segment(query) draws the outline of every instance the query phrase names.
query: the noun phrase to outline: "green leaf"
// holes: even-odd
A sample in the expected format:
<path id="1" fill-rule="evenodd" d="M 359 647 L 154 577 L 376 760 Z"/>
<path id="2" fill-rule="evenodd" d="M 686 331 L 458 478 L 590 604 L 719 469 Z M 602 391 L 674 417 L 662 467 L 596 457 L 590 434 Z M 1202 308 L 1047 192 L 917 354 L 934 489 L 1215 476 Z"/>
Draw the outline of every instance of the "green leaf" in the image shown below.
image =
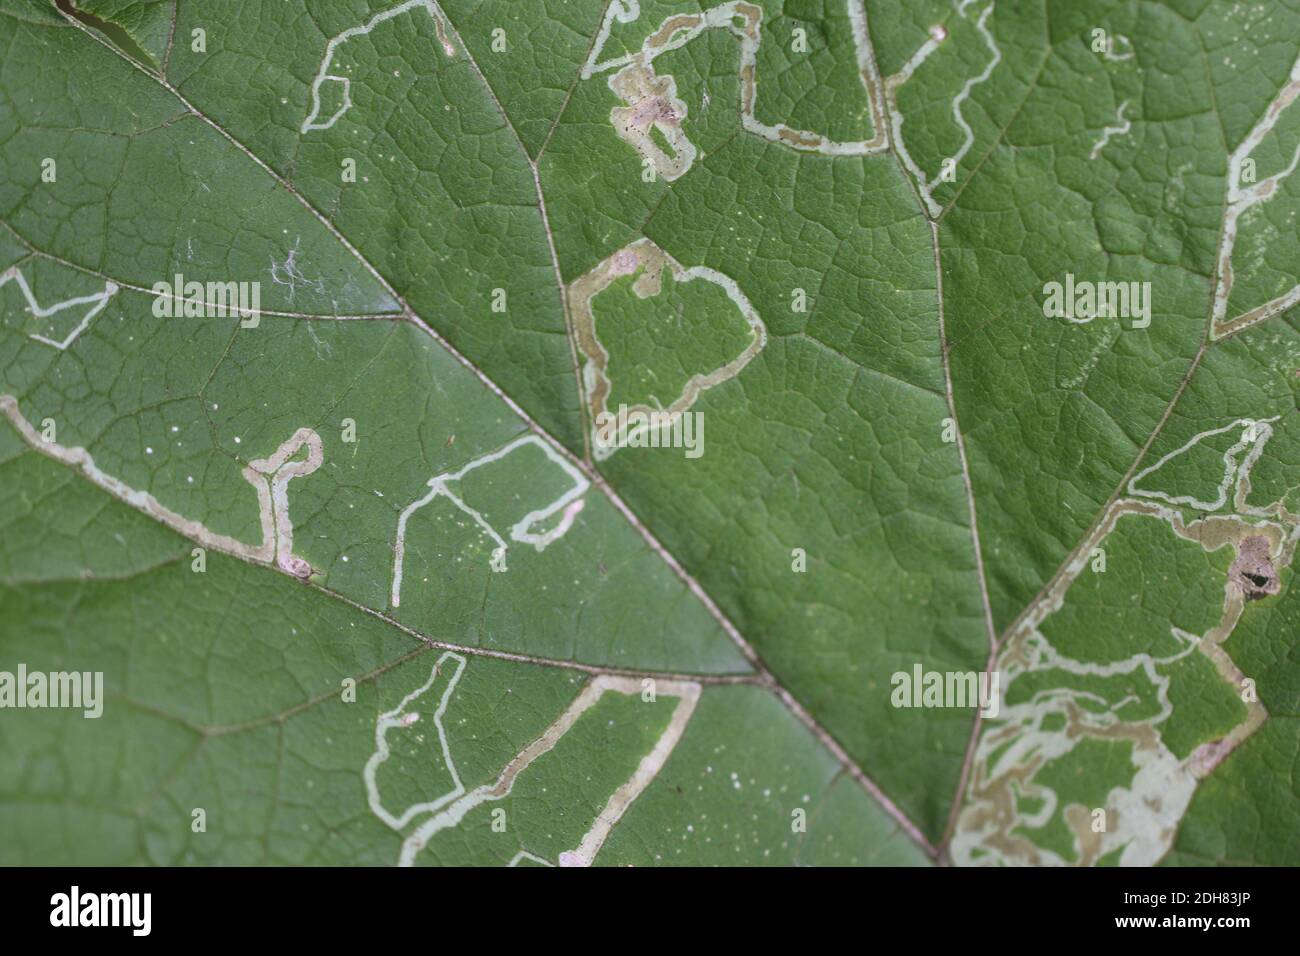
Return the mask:
<path id="1" fill-rule="evenodd" d="M 1293 3 L 934 0 L 349 0 L 345 3 L 0 0 L 0 720 L 0 862 L 25 864 L 798 865 L 1296 863 L 1293 552 L 1300 537 L 1300 269 L 1292 237 L 1300 178 L 1300 7 Z"/>

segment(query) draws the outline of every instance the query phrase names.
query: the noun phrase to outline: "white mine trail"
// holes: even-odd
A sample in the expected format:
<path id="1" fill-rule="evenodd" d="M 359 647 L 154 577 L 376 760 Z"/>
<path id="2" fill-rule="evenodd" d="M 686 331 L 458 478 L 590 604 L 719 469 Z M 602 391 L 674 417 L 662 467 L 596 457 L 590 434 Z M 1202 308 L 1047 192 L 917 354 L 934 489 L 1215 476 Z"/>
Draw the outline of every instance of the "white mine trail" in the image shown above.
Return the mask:
<path id="1" fill-rule="evenodd" d="M 485 520 L 480 512 L 468 506 L 447 484 L 460 480 L 478 468 L 504 458 L 519 449 L 530 445 L 542 450 L 549 460 L 563 471 L 572 482 L 570 488 L 553 501 L 525 515 L 509 529 L 509 537 L 516 542 L 532 545 L 539 552 L 568 531 L 584 504 L 582 497 L 591 485 L 583 474 L 548 444 L 534 434 L 529 434 L 515 440 L 495 451 L 476 458 L 458 470 L 440 474 L 429 480 L 429 492 L 402 510 L 399 516 L 394 548 L 394 566 L 391 589 L 391 604 L 395 608 L 400 606 L 404 571 L 407 527 L 411 516 L 440 497 L 448 500 L 471 519 L 503 552 L 509 546 L 501 534 Z M 554 527 L 544 532 L 534 532 L 532 528 L 558 514 L 560 518 Z"/>
<path id="2" fill-rule="evenodd" d="M 376 747 L 363 772 L 371 808 L 389 827 L 400 830 L 423 813 L 430 815 L 404 839 L 398 862 L 400 866 L 410 866 L 435 835 L 460 823 L 474 808 L 509 797 L 518 776 L 554 747 L 588 710 L 608 692 L 639 696 L 643 690 L 641 679 L 614 675 L 599 675 L 590 680 L 564 711 L 537 739 L 522 750 L 502 769 L 495 781 L 466 792 L 453 761 L 442 721 L 450 698 L 465 668 L 465 658 L 449 651 L 440 658 L 428 680 L 395 708 L 380 715 L 376 728 Z M 452 788 L 436 798 L 410 806 L 398 816 L 383 806 L 377 780 L 377 770 L 391 755 L 385 736 L 393 727 L 407 727 L 408 709 L 432 686 L 448 660 L 457 665 L 441 697 L 434 717 L 442 759 L 452 778 Z M 575 848 L 559 854 L 559 866 L 589 866 L 624 813 L 657 776 L 681 738 L 698 702 L 702 686 L 690 680 L 657 680 L 656 694 L 677 700 L 667 727 L 630 777 L 611 796 Z M 551 865 L 549 861 L 523 850 L 510 861 L 511 867 L 524 860 Z"/>
<path id="3" fill-rule="evenodd" d="M 107 305 L 108 301 L 120 288 L 116 283 L 106 280 L 103 292 L 68 299 L 47 307 L 40 306 L 20 269 L 14 265 L 0 274 L 0 288 L 11 281 L 16 282 L 27 303 L 28 311 L 36 317 L 45 318 L 69 308 L 81 305 L 92 306 L 69 334 L 59 341 L 33 332 L 30 338 L 60 350 L 66 350 L 88 327 L 93 318 Z"/>

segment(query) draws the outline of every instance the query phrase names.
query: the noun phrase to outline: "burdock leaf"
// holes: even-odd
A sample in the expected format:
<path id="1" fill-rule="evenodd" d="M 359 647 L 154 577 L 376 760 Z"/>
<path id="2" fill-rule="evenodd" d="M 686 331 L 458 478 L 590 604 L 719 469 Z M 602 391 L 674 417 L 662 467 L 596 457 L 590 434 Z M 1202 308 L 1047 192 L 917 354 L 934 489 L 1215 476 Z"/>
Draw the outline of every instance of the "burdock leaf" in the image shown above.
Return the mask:
<path id="1" fill-rule="evenodd" d="M 204 4 L 180 0 L 0 0 L 0 690 L 0 862 L 95 864 L 1015 864 L 1296 863 L 1296 703 L 1292 561 L 1300 531 L 1300 268 L 1293 239 L 1300 179 L 1300 16 L 1293 3 L 1012 4 L 1009 0 L 442 0 Z"/>

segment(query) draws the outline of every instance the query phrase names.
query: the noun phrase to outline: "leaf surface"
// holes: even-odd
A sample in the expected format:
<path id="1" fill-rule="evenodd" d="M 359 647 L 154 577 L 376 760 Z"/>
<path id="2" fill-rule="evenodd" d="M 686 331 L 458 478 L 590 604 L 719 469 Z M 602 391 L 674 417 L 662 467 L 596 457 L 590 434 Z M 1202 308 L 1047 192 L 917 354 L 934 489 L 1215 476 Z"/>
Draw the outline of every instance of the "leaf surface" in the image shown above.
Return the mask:
<path id="1" fill-rule="evenodd" d="M 67 707 L 4 710 L 0 749 L 0 859 L 9 863 L 548 864 L 1292 863 L 1296 842 L 1292 560 L 1300 531 L 1300 288 L 1294 240 L 1300 113 L 1300 9 L 1293 3 L 776 0 L 352 0 L 348 2 L 0 1 L 0 671 L 102 674 L 102 716 Z M 661 445 L 635 424 L 602 429 L 618 408 L 675 422 Z M 1105 288 L 1117 308 L 1095 315 L 1074 293 Z M 1049 308 L 1053 283 L 1068 289 L 1069 312 Z"/>

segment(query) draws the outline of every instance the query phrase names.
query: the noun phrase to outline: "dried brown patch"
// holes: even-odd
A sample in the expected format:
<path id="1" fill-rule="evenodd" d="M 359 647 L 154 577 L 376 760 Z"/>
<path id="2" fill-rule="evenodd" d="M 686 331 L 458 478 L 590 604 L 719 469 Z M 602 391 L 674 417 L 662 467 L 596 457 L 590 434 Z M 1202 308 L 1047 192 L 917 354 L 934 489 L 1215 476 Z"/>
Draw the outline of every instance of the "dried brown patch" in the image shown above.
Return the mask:
<path id="1" fill-rule="evenodd" d="M 1237 557 L 1230 568 L 1228 575 L 1230 582 L 1238 588 L 1248 600 L 1254 600 L 1279 593 L 1280 583 L 1277 572 L 1272 563 L 1269 542 L 1263 535 L 1253 535 L 1242 540 L 1238 546 Z"/>

